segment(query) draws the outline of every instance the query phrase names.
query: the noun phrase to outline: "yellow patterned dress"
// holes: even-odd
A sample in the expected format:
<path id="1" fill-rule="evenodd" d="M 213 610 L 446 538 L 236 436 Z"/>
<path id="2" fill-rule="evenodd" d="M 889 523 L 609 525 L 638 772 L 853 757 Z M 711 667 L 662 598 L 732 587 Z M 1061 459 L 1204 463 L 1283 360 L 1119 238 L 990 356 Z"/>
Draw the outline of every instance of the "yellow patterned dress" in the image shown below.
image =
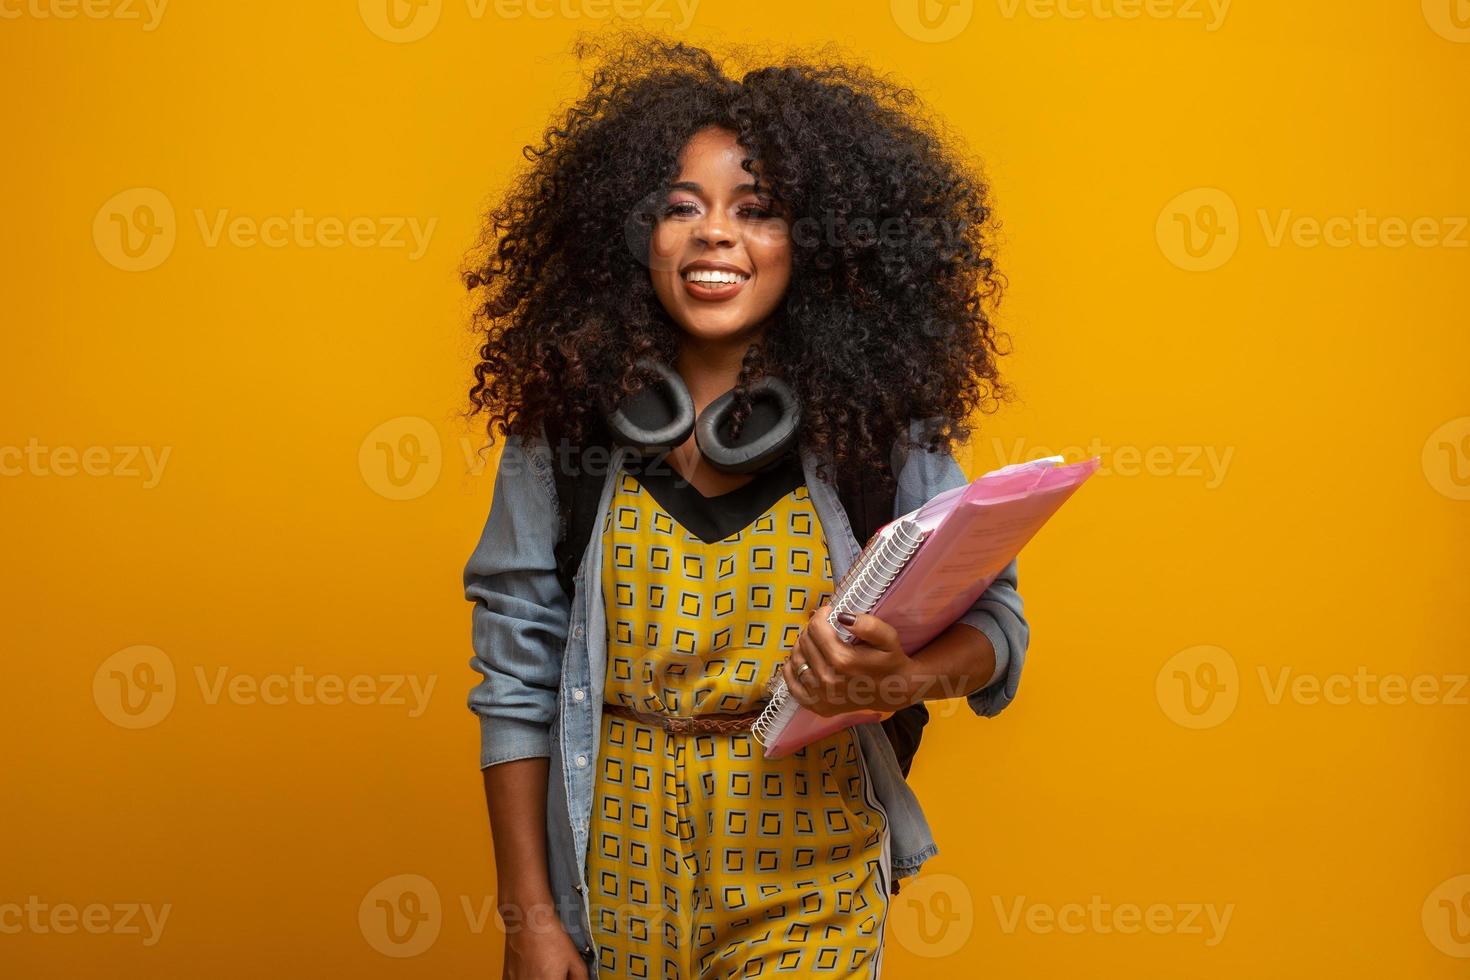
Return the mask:
<path id="1" fill-rule="evenodd" d="M 768 762 L 749 733 L 681 733 L 604 711 L 587 857 L 588 900 L 599 978 L 670 980 L 705 978 L 879 976 L 890 873 L 887 818 L 873 793 L 853 730 L 840 731 L 783 759 Z M 767 686 L 813 611 L 830 599 L 833 586 L 825 540 L 795 455 L 727 494 L 706 498 L 663 465 L 661 473 L 618 473 L 612 503 L 602 529 L 608 653 L 604 701 L 679 717 L 747 711 L 760 706 Z"/>

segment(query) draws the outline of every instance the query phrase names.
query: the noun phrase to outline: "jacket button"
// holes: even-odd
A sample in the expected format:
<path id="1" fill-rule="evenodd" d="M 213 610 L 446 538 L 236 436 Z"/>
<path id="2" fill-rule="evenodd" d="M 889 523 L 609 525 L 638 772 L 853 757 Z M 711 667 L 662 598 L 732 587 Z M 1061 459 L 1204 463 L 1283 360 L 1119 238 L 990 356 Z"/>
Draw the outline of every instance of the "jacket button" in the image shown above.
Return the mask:
<path id="1" fill-rule="evenodd" d="M 584 635 L 584 630 L 583 626 L 579 625 L 573 629 L 573 637 L 580 640 Z"/>
<path id="2" fill-rule="evenodd" d="M 576 763 L 578 767 L 585 767 L 588 761 L 586 755 L 578 755 L 576 758 Z"/>
<path id="3" fill-rule="evenodd" d="M 586 694 L 582 689 L 576 689 L 573 693 L 573 699 L 579 702 L 585 700 Z"/>

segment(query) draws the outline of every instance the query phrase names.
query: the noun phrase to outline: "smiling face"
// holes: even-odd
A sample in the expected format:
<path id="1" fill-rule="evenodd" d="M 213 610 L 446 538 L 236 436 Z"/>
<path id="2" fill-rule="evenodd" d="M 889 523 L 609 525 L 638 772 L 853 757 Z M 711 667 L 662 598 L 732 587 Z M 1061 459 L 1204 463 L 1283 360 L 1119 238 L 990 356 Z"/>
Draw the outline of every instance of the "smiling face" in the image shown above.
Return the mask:
<path id="1" fill-rule="evenodd" d="M 702 341 L 741 342 L 759 337 L 786 291 L 791 275 L 791 247 L 786 221 L 780 216 L 766 187 L 756 187 L 756 178 L 740 166 L 746 155 L 730 131 L 709 126 L 693 136 L 680 155 L 680 169 L 657 220 L 650 244 L 650 272 L 654 289 L 665 309 L 689 337 Z"/>

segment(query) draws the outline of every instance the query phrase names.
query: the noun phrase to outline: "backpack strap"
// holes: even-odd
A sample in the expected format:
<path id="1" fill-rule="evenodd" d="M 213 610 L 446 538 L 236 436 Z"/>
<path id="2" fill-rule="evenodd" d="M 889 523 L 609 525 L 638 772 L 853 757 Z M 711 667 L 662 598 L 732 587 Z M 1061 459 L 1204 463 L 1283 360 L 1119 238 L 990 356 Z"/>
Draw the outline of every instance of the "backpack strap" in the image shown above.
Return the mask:
<path id="1" fill-rule="evenodd" d="M 544 423 L 551 451 L 560 519 L 555 555 L 558 578 L 567 597 L 571 599 L 574 593 L 574 581 L 593 530 L 605 474 L 598 468 L 585 466 L 585 449 L 592 445 L 612 446 L 610 434 L 598 431 L 580 445 L 562 445 L 562 432 L 560 420 L 549 418 Z"/>
<path id="2" fill-rule="evenodd" d="M 896 479 L 889 461 L 885 460 L 877 471 L 861 467 L 857 471 L 840 474 L 836 483 L 839 495 L 855 536 L 861 546 L 865 546 L 879 529 L 894 518 Z M 907 778 L 921 739 L 923 730 L 930 717 L 926 704 L 920 702 L 897 711 L 881 724 L 893 748 L 902 773 Z"/>
<path id="3" fill-rule="evenodd" d="M 896 484 L 891 467 L 886 464 L 876 472 L 865 468 L 839 474 L 835 486 L 860 549 L 865 546 L 878 529 L 892 520 Z"/>

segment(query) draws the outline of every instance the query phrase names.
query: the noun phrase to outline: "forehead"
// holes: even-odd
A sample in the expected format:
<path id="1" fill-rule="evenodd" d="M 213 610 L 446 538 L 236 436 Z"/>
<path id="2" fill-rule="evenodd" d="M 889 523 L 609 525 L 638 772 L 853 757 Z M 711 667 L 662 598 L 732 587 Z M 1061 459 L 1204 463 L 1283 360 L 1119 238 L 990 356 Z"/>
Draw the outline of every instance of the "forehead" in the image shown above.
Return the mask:
<path id="1" fill-rule="evenodd" d="M 749 154 L 738 142 L 734 133 L 723 128 L 707 127 L 695 133 L 682 149 L 679 159 L 679 179 L 708 185 L 717 182 L 720 187 L 751 183 L 753 177 L 741 165 Z M 751 169 L 758 175 L 761 169 L 754 162 Z"/>

